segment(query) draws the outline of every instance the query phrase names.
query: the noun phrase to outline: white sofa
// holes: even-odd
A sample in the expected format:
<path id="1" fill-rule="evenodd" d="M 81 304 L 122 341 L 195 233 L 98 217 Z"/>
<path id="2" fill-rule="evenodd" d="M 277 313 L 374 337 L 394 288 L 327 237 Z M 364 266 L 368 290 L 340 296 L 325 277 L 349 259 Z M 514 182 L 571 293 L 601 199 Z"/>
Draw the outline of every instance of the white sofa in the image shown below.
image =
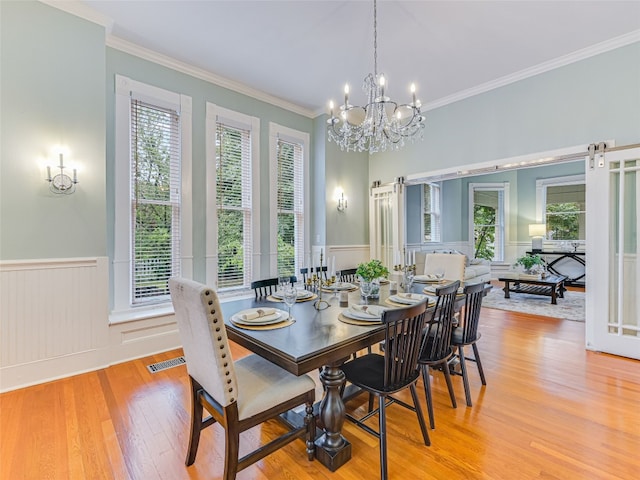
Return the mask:
<path id="1" fill-rule="evenodd" d="M 488 260 L 480 259 L 474 259 L 468 260 L 466 255 L 462 253 L 454 251 L 438 251 L 434 252 L 416 252 L 416 273 L 427 275 L 435 273 L 436 270 L 440 269 L 444 270 L 445 278 L 453 280 L 460 280 L 466 284 L 473 284 L 483 282 L 487 282 L 491 280 L 491 265 Z"/>

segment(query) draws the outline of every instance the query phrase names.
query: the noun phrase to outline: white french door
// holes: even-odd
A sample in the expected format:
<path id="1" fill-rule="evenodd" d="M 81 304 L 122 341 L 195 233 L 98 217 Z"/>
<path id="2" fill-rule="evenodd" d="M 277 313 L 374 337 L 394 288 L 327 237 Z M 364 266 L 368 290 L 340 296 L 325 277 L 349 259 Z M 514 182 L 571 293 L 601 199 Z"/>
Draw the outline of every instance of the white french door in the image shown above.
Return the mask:
<path id="1" fill-rule="evenodd" d="M 370 198 L 370 254 L 372 259 L 379 259 L 391 271 L 394 264 L 394 252 L 402 251 L 405 239 L 404 185 L 400 183 L 372 188 Z"/>
<path id="2" fill-rule="evenodd" d="M 589 349 L 632 358 L 640 359 L 640 261 L 640 238 L 638 232 L 640 209 L 640 148 L 597 154 L 594 160 L 586 159 L 586 177 L 587 229 L 586 342 Z"/>

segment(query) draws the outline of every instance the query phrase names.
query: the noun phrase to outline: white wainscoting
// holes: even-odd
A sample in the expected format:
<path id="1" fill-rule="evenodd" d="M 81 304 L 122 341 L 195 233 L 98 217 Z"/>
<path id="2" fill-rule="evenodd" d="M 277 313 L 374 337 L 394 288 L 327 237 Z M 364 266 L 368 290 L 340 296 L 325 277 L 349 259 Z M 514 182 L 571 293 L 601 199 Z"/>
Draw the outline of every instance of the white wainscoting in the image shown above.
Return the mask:
<path id="1" fill-rule="evenodd" d="M 370 260 L 370 245 L 328 245 L 326 248 L 326 261 L 328 266 L 332 258 L 335 257 L 335 265 L 337 270 L 349 268 L 355 268 L 360 263 Z"/>
<path id="2" fill-rule="evenodd" d="M 109 272 L 107 257 L 91 258 L 50 259 L 0 262 L 0 392 L 11 390 L 106 367 L 112 364 L 180 347 L 179 335 L 172 314 L 117 324 L 109 326 L 108 296 Z"/>

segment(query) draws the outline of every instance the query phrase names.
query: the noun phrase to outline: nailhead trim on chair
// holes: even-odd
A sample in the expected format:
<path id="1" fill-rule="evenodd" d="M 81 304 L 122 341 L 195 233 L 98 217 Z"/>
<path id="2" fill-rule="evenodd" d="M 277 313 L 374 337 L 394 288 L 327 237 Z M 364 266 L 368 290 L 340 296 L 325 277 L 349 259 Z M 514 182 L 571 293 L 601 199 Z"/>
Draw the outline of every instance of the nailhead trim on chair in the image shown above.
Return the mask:
<path id="1" fill-rule="evenodd" d="M 218 345 L 220 353 L 220 358 L 224 360 L 227 358 L 226 342 L 224 342 L 226 336 L 226 332 L 224 332 L 219 324 L 219 319 L 216 308 L 211 308 L 209 311 L 209 319 L 216 333 L 220 335 L 215 336 L 215 340 Z M 236 386 L 234 382 L 233 378 L 227 378 L 226 384 L 229 385 L 226 396 L 226 400 L 231 403 L 235 402 L 233 395 Z M 222 364 L 225 377 L 231 377 L 231 371 L 229 367 L 229 362 L 225 361 Z M 209 297 L 214 293 L 210 290 L 206 290 L 204 293 L 205 297 Z M 215 304 L 214 299 L 208 299 L 206 303 L 210 306 Z"/>

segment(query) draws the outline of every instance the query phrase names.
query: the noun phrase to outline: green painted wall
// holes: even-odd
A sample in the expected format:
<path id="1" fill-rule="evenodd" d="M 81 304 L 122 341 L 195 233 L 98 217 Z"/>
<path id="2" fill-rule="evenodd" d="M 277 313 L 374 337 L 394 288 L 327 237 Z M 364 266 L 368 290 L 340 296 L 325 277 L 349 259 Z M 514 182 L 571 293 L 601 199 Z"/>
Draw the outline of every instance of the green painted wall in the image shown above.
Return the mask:
<path id="1" fill-rule="evenodd" d="M 1 139 L 0 184 L 0 260 L 85 257 L 106 255 L 105 154 L 105 67 L 104 28 L 38 2 L 4 2 L 0 3 L 0 135 Z M 58 165 L 57 158 L 52 150 L 55 145 L 65 145 L 69 150 L 64 164 L 77 167 L 79 184 L 73 195 L 55 195 L 50 192 L 46 179 L 46 164 Z"/>
<path id="2" fill-rule="evenodd" d="M 392 181 L 394 177 L 467 165 L 613 139 L 618 146 L 640 142 L 640 42 L 638 42 L 463 100 L 426 112 L 426 126 L 424 140 L 405 146 L 402 150 L 378 153 L 371 156 L 370 180 Z"/>

